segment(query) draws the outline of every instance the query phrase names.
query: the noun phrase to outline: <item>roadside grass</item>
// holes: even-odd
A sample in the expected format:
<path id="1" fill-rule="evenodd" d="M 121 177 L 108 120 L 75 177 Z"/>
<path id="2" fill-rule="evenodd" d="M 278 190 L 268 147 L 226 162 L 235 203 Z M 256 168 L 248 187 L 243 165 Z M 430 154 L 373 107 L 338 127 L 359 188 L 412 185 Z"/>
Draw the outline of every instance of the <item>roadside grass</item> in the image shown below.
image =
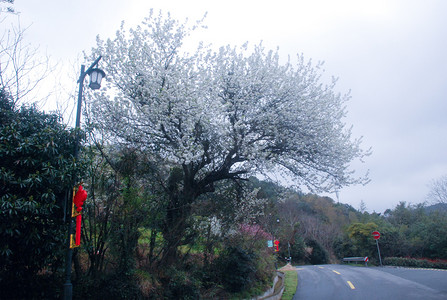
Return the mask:
<path id="1" fill-rule="evenodd" d="M 281 300 L 291 300 L 295 294 L 298 282 L 298 275 L 296 270 L 292 270 L 294 271 L 285 271 L 285 284 L 284 282 L 285 287 L 284 292 L 281 298 Z"/>

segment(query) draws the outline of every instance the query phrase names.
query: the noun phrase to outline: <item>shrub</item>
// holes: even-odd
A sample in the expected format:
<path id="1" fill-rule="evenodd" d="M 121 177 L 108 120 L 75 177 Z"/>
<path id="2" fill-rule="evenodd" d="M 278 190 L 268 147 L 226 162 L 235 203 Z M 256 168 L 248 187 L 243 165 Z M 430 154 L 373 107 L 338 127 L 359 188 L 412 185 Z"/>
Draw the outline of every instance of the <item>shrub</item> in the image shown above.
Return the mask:
<path id="1" fill-rule="evenodd" d="M 74 174 L 81 175 L 80 164 L 75 165 L 73 158 L 74 146 L 76 141 L 74 131 L 66 128 L 58 115 L 39 112 L 35 107 L 23 107 L 19 109 L 13 106 L 13 101 L 0 89 L 0 241 L 0 288 L 3 297 L 9 289 L 14 293 L 23 293 L 30 292 L 30 298 L 35 292 L 29 283 L 39 280 L 38 275 L 44 271 L 54 275 L 63 265 L 66 227 L 63 222 L 63 208 L 67 193 L 72 187 Z"/>
<path id="2" fill-rule="evenodd" d="M 447 261 L 445 260 L 422 259 L 411 258 L 405 257 L 385 257 L 383 260 L 383 264 L 386 265 L 396 266 L 411 267 L 424 268 L 428 268 L 447 269 Z"/>
<path id="3" fill-rule="evenodd" d="M 110 273 L 93 280 L 88 277 L 84 277 L 80 280 L 73 283 L 73 299 L 89 299 L 93 300 L 112 299 L 143 299 L 138 284 L 138 279 L 134 276 L 123 275 L 116 273 Z"/>
<path id="4" fill-rule="evenodd" d="M 241 292 L 252 283 L 256 270 L 256 256 L 252 251 L 243 249 L 240 247 L 231 247 L 225 250 L 214 262 L 215 268 L 217 271 L 218 279 L 225 287 L 229 292 L 234 293 Z"/>
<path id="5" fill-rule="evenodd" d="M 176 269 L 175 267 L 171 267 L 166 273 L 167 277 L 164 285 L 164 294 L 165 298 L 170 299 L 182 299 L 186 300 L 191 299 L 191 300 L 200 298 L 200 289 L 201 285 L 200 281 L 195 278 L 185 271 Z"/>

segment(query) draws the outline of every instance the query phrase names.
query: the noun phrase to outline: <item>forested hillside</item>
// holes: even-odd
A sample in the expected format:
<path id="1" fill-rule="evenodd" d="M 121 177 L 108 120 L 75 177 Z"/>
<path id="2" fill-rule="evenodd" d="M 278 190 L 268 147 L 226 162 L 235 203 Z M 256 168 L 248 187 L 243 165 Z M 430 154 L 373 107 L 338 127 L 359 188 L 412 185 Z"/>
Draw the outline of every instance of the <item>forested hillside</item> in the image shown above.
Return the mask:
<path id="1" fill-rule="evenodd" d="M 416 205 L 400 202 L 396 207 L 388 209 L 382 214 L 373 212 L 360 211 L 347 204 L 339 203 L 328 197 L 322 197 L 312 194 L 305 194 L 270 183 L 262 182 L 252 178 L 253 184 L 261 188 L 259 195 L 269 199 L 266 214 L 260 221 L 268 228 L 270 226 L 272 234 L 280 241 L 280 257 L 288 257 L 289 253 L 295 263 L 317 263 L 338 262 L 342 257 L 355 256 L 368 256 L 373 263 L 378 263 L 378 258 L 376 244 L 371 233 L 378 230 L 381 234 L 380 243 L 382 257 L 404 257 L 438 259 L 447 259 L 447 213 L 444 204 L 429 205 L 421 204 Z"/>

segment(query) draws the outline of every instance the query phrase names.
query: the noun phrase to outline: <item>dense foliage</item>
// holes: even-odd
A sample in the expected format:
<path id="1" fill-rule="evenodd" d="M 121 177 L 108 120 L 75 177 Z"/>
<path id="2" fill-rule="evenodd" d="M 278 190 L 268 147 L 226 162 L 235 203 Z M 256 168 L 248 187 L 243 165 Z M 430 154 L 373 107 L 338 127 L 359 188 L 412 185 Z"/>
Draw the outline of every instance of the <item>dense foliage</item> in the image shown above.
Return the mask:
<path id="1" fill-rule="evenodd" d="M 16 108 L 12 101 L 4 91 L 0 91 L 0 220 L 0 238 L 2 242 L 0 248 L 0 283 L 3 297 L 10 291 L 16 293 L 29 292 L 33 289 L 22 289 L 36 282 L 36 276 L 38 272 L 43 272 L 45 267 L 54 272 L 62 265 L 64 256 L 62 251 L 65 244 L 64 216 L 63 209 L 67 193 L 73 184 L 73 174 L 79 174 L 73 159 L 73 148 L 75 140 L 74 131 L 66 128 L 60 121 L 59 116 L 40 112 L 34 107 L 26 107 Z"/>
<path id="2" fill-rule="evenodd" d="M 229 292 L 241 292 L 253 280 L 251 275 L 255 273 L 255 266 L 256 256 L 249 250 L 242 249 L 236 246 L 237 247 L 231 247 L 221 254 L 216 261 L 216 272 L 219 272 L 225 287 Z"/>

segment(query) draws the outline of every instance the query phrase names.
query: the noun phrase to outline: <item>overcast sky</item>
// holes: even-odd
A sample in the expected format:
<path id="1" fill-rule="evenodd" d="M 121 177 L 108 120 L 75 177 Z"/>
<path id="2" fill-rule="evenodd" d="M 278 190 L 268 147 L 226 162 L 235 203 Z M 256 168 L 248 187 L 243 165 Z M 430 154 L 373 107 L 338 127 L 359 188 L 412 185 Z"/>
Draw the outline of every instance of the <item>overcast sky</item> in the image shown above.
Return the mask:
<path id="1" fill-rule="evenodd" d="M 152 8 L 170 12 L 173 17 L 183 20 L 187 17 L 194 22 L 208 12 L 205 22 L 208 28 L 196 38 L 217 46 L 229 44 L 239 45 L 246 41 L 255 44 L 261 41 L 268 49 L 279 47 L 282 57 L 303 53 L 306 58 L 316 61 L 325 61 L 325 75 L 339 77 L 337 90 L 343 93 L 351 90 L 352 99 L 347 103 L 348 117 L 345 122 L 352 124 L 355 137 L 363 136 L 364 148 L 372 147 L 373 154 L 363 164 L 355 167 L 362 173 L 369 168 L 371 181 L 368 185 L 345 188 L 339 192 L 339 201 L 359 208 L 363 199 L 368 211 L 382 212 L 403 201 L 415 204 L 425 201 L 430 181 L 447 173 L 447 0 L 351 0 L 280 0 L 272 1 L 228 0 L 224 1 L 146 0 L 76 0 L 15 0 L 15 8 L 19 13 L 21 27 L 28 27 L 25 40 L 50 56 L 52 62 L 58 62 L 61 73 L 51 75 L 48 80 L 60 79 L 65 89 L 74 95 L 76 91 L 76 83 L 81 63 L 90 64 L 82 61 L 82 51 L 88 51 L 94 46 L 97 34 L 104 39 L 114 36 L 123 19 L 130 27 L 139 24 Z M 0 25 L 2 32 L 18 17 L 9 15 Z M 48 105 L 54 105 L 55 99 L 50 99 Z M 74 110 L 74 99 L 69 104 Z M 336 200 L 336 194 L 330 196 Z"/>

